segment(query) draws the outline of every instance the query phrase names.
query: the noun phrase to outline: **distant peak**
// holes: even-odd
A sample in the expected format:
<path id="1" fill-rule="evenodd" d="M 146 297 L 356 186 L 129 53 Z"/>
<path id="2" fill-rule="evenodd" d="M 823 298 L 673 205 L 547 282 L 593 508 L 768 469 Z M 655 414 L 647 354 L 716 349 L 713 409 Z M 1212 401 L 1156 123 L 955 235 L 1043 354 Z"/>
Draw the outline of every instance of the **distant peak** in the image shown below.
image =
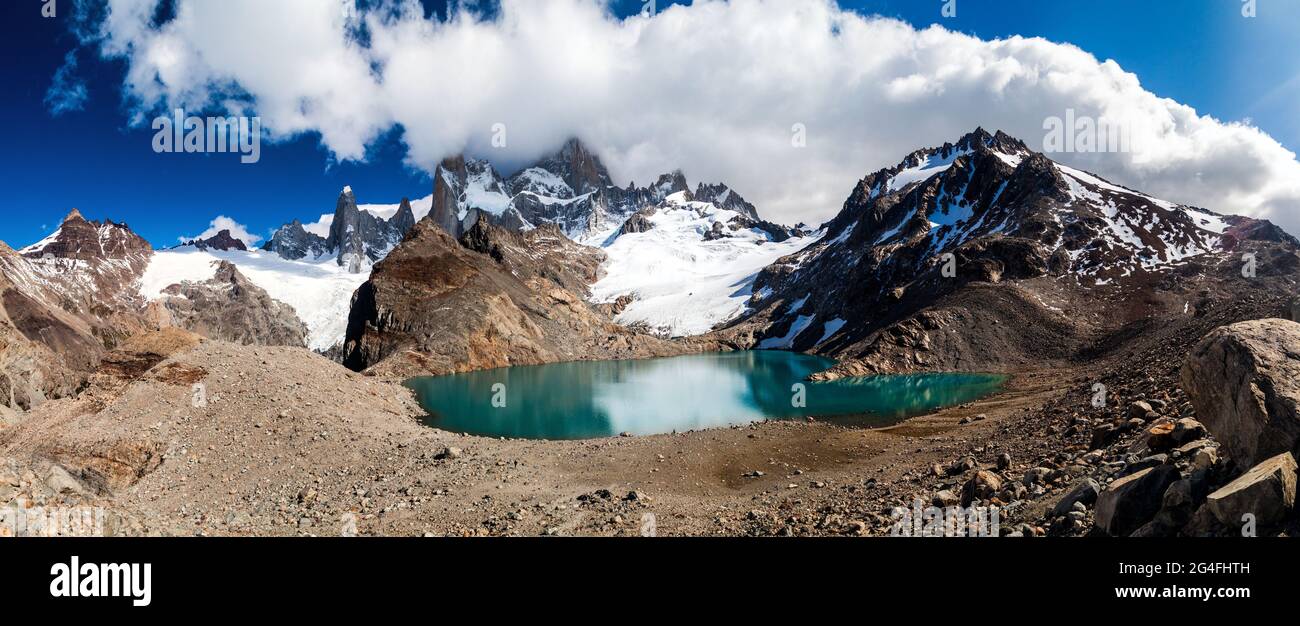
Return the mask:
<path id="1" fill-rule="evenodd" d="M 73 208 L 67 216 L 63 219 L 63 223 L 66 223 L 70 221 L 85 221 L 85 219 L 78 209 Z"/>
<path id="2" fill-rule="evenodd" d="M 1017 154 L 1029 152 L 1028 147 L 1020 140 L 1000 130 L 991 134 L 980 126 L 973 131 L 964 136 L 956 143 L 956 147 L 972 150 L 983 147 L 1007 154 Z"/>
<path id="3" fill-rule="evenodd" d="M 353 191 L 351 187 L 349 186 L 345 186 L 342 191 L 342 195 L 353 195 Z"/>

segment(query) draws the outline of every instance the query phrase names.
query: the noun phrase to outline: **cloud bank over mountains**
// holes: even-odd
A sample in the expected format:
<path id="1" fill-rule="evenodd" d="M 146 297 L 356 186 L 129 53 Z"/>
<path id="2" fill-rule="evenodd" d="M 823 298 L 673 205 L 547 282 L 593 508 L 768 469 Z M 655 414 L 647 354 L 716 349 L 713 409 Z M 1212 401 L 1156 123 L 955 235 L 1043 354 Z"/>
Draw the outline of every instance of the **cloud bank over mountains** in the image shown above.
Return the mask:
<path id="1" fill-rule="evenodd" d="M 1136 76 L 1075 46 L 1025 38 L 988 41 L 936 27 L 920 30 L 900 21 L 843 11 L 831 0 L 697 0 L 693 6 L 673 6 L 656 15 L 618 19 L 601 0 L 505 0 L 488 16 L 465 9 L 444 21 L 427 18 L 416 0 L 372 0 L 359 8 L 349 0 L 175 0 L 175 16 L 155 24 L 159 0 L 110 0 L 94 40 L 101 54 L 128 61 L 125 89 L 139 125 L 170 108 L 260 116 L 273 140 L 313 133 L 340 160 L 365 160 L 367 146 L 399 127 L 410 165 L 429 171 L 445 156 L 465 151 L 510 170 L 578 135 L 604 157 L 619 183 L 644 182 L 678 166 L 694 181 L 726 181 L 776 221 L 817 223 L 833 216 L 856 180 L 917 148 L 955 139 L 977 126 L 1007 131 L 1041 150 L 1045 119 L 1073 114 L 1120 125 L 1130 133 L 1133 150 L 1126 153 L 1058 153 L 1052 158 L 1166 199 L 1273 220 L 1300 233 L 1300 165 L 1293 154 L 1257 127 L 1200 116 L 1193 108 L 1145 90 Z M 792 146 L 795 126 L 806 129 L 806 146 Z"/>

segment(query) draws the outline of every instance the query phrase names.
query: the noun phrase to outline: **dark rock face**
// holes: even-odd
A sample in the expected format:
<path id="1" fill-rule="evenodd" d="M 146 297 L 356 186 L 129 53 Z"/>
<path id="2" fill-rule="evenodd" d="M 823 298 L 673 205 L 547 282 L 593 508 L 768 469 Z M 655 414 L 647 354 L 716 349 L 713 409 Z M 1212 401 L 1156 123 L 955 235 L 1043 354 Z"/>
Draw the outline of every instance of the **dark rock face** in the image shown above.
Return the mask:
<path id="1" fill-rule="evenodd" d="M 221 230 L 219 233 L 207 239 L 201 240 L 194 240 L 183 243 L 180 247 L 193 247 L 200 250 L 211 250 L 228 251 L 232 250 L 247 251 L 247 247 L 242 240 L 234 238 L 229 230 Z"/>
<path id="2" fill-rule="evenodd" d="M 709 202 L 720 208 L 735 211 L 750 220 L 759 221 L 757 210 L 752 204 L 723 184 L 708 185 L 699 183 L 693 195 L 695 200 L 703 202 Z"/>
<path id="3" fill-rule="evenodd" d="M 248 345 L 260 345 L 305 347 L 308 329 L 299 319 L 291 306 L 273 299 L 261 288 L 248 281 L 233 264 L 222 260 L 217 266 L 213 279 L 201 282 L 187 282 L 170 286 L 165 290 L 161 303 L 170 316 L 170 324 L 209 338 Z"/>
<path id="4" fill-rule="evenodd" d="M 606 167 L 592 151 L 576 139 L 571 139 L 561 149 L 506 179 L 502 178 L 490 164 L 461 156 L 446 159 L 435 172 L 432 220 L 456 238 L 464 234 L 472 223 L 481 219 L 509 230 L 525 230 L 545 224 L 555 224 L 568 237 L 577 239 L 612 231 L 615 236 L 645 226 L 643 222 L 629 226 L 629 231 L 621 231 L 618 227 L 641 211 L 661 205 L 669 196 L 680 193 L 683 201 L 701 200 L 740 214 L 733 228 L 757 228 L 769 232 L 774 240 L 782 241 L 792 235 L 790 229 L 760 220 L 753 205 L 725 185 L 700 185 L 693 193 L 681 171 L 661 175 L 651 186 L 639 187 L 633 183 L 624 188 L 615 186 Z"/>
<path id="5" fill-rule="evenodd" d="M 434 180 L 433 205 L 431 215 L 432 220 L 453 236 L 458 237 L 463 234 L 475 223 L 481 220 L 513 230 L 522 230 L 532 226 L 511 202 L 506 183 L 491 164 L 485 161 L 455 157 L 444 160 L 435 171 Z"/>
<path id="6" fill-rule="evenodd" d="M 538 161 L 534 167 L 555 174 L 567 185 L 571 197 L 602 191 L 613 185 L 609 172 L 597 156 L 575 138 L 569 140 L 559 151 Z M 520 179 L 512 178 L 512 192 L 517 194 L 527 190 L 537 190 L 522 188 Z"/>
<path id="7" fill-rule="evenodd" d="M 416 222 L 409 198 L 404 197 L 401 201 L 398 211 L 390 221 L 392 227 L 403 236 L 413 228 Z"/>
<path id="8" fill-rule="evenodd" d="M 1108 316 L 1094 320 L 1060 314 L 1070 308 L 1096 310 L 1096 292 L 1150 291 L 1152 285 L 1199 282 L 1212 274 L 1226 276 L 1237 268 L 1217 268 L 1230 246 L 1259 246 L 1271 269 L 1295 261 L 1295 247 L 1284 241 L 1268 242 L 1247 233 L 1272 233 L 1260 222 L 1161 201 L 1055 163 L 1008 135 L 977 130 L 950 144 L 914 152 L 895 166 L 872 173 L 859 182 L 819 242 L 766 268 L 754 283 L 753 313 L 721 332 L 723 337 L 782 338 L 800 317 L 807 322 L 791 347 L 796 350 L 814 350 L 843 360 L 824 377 L 921 370 L 1011 370 L 1026 364 L 1064 362 L 1087 350 L 1096 333 L 1115 332 L 1108 327 L 1146 316 L 1118 303 Z M 1044 293 L 1058 300 L 1049 306 Z M 827 327 L 839 329 L 826 337 Z"/>
<path id="9" fill-rule="evenodd" d="M 344 363 L 351 369 L 400 376 L 433 375 L 495 367 L 573 360 L 681 354 L 693 348 L 636 333 L 613 323 L 584 300 L 586 286 L 595 279 L 603 252 L 571 242 L 554 224 L 519 234 L 479 220 L 457 241 L 433 220 L 422 220 L 399 247 L 375 267 L 370 280 L 356 292 L 348 325 Z"/>
<path id="10" fill-rule="evenodd" d="M 1096 525 L 1112 536 L 1127 536 L 1153 519 L 1162 507 L 1164 494 L 1171 485 L 1179 480 L 1180 475 L 1177 469 L 1167 464 L 1117 479 L 1098 495 L 1096 511 Z"/>
<path id="11" fill-rule="evenodd" d="M 268 242 L 263 246 L 263 250 L 269 251 L 289 260 L 300 260 L 306 258 L 318 258 L 327 254 L 328 250 L 325 238 L 315 234 L 307 232 L 299 220 L 294 221 L 279 228 Z"/>
<path id="12" fill-rule="evenodd" d="M 639 211 L 628 218 L 620 228 L 619 234 L 640 233 L 647 232 L 653 228 L 653 224 L 647 217 L 654 214 L 655 209 L 651 208 L 645 210 Z"/>
<path id="13" fill-rule="evenodd" d="M 409 200 L 404 198 L 398 213 L 388 220 L 359 209 L 352 189 L 348 186 L 339 196 L 328 236 L 324 238 L 306 231 L 300 222 L 295 221 L 280 228 L 264 246 L 264 250 L 271 251 L 289 260 L 316 259 L 329 255 L 334 256 L 338 264 L 352 273 L 361 273 L 384 256 L 399 243 L 415 222 Z"/>

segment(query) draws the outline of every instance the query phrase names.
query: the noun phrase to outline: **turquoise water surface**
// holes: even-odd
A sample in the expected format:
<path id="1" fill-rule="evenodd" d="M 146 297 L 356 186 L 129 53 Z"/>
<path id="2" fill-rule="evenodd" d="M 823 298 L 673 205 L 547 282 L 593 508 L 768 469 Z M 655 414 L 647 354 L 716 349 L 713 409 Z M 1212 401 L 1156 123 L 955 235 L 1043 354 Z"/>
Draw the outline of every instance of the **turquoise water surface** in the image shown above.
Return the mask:
<path id="1" fill-rule="evenodd" d="M 998 375 L 955 373 L 880 376 L 823 382 L 806 382 L 807 375 L 830 368 L 836 362 L 822 357 L 782 351 L 747 351 L 625 361 L 590 361 L 515 367 L 409 380 L 422 406 L 429 412 L 427 424 L 441 429 L 478 435 L 536 439 L 583 439 L 615 436 L 624 433 L 642 435 L 704 429 L 765 420 L 844 417 L 870 425 L 887 425 L 907 417 L 974 400 L 999 390 L 1007 377 Z"/>

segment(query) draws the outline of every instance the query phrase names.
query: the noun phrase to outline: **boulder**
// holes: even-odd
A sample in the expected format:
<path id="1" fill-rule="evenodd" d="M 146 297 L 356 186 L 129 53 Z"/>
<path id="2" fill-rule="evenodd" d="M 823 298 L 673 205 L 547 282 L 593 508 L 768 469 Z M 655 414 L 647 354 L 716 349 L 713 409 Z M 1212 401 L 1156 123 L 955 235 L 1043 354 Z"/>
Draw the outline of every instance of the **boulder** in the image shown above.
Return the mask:
<path id="1" fill-rule="evenodd" d="M 1153 408 L 1151 404 L 1145 401 L 1135 401 L 1129 405 L 1128 412 L 1128 417 L 1142 419 L 1146 421 L 1151 420 L 1148 416 L 1154 414 Z"/>
<path id="2" fill-rule="evenodd" d="M 1300 296 L 1294 296 L 1289 303 L 1289 320 L 1296 322 L 1300 322 Z"/>
<path id="3" fill-rule="evenodd" d="M 1085 478 L 1078 481 L 1069 492 L 1058 501 L 1052 512 L 1053 516 L 1064 516 L 1072 510 L 1077 502 L 1086 506 L 1091 505 L 1096 502 L 1101 486 L 1094 480 L 1090 478 Z"/>
<path id="4" fill-rule="evenodd" d="M 1162 451 L 1168 450 L 1202 438 L 1206 435 L 1206 428 L 1199 421 L 1189 418 L 1163 419 L 1156 422 L 1147 429 L 1147 445 L 1151 450 Z"/>
<path id="5" fill-rule="evenodd" d="M 1095 518 L 1096 526 L 1112 536 L 1127 536 L 1151 520 L 1162 507 L 1164 492 L 1181 477 L 1178 470 L 1171 465 L 1161 465 L 1116 480 L 1109 485 L 1098 496 Z"/>
<path id="6" fill-rule="evenodd" d="M 1241 476 L 1208 496 L 1207 503 L 1217 519 L 1226 526 L 1234 527 L 1242 525 L 1244 515 L 1253 514 L 1257 523 L 1262 526 L 1274 525 L 1291 513 L 1295 506 L 1297 465 L 1292 453 L 1286 452 L 1268 459 L 1253 467 Z"/>
<path id="7" fill-rule="evenodd" d="M 54 465 L 49 468 L 44 483 L 53 493 L 60 495 L 69 495 L 86 496 L 89 492 L 78 480 L 74 478 L 62 467 L 58 465 Z"/>
<path id="8" fill-rule="evenodd" d="M 977 501 L 991 499 L 1002 489 L 1002 482 L 998 475 L 988 470 L 979 470 L 962 486 L 961 501 L 962 506 L 968 506 Z"/>
<path id="9" fill-rule="evenodd" d="M 1300 419 L 1297 415 L 1297 404 L 1300 400 L 1300 324 L 1289 320 L 1265 319 L 1237 323 L 1214 330 L 1195 346 L 1181 372 L 1182 386 L 1190 398 L 1197 415 L 1234 461 L 1241 467 L 1251 467 L 1283 452 L 1294 452 L 1300 440 Z"/>

